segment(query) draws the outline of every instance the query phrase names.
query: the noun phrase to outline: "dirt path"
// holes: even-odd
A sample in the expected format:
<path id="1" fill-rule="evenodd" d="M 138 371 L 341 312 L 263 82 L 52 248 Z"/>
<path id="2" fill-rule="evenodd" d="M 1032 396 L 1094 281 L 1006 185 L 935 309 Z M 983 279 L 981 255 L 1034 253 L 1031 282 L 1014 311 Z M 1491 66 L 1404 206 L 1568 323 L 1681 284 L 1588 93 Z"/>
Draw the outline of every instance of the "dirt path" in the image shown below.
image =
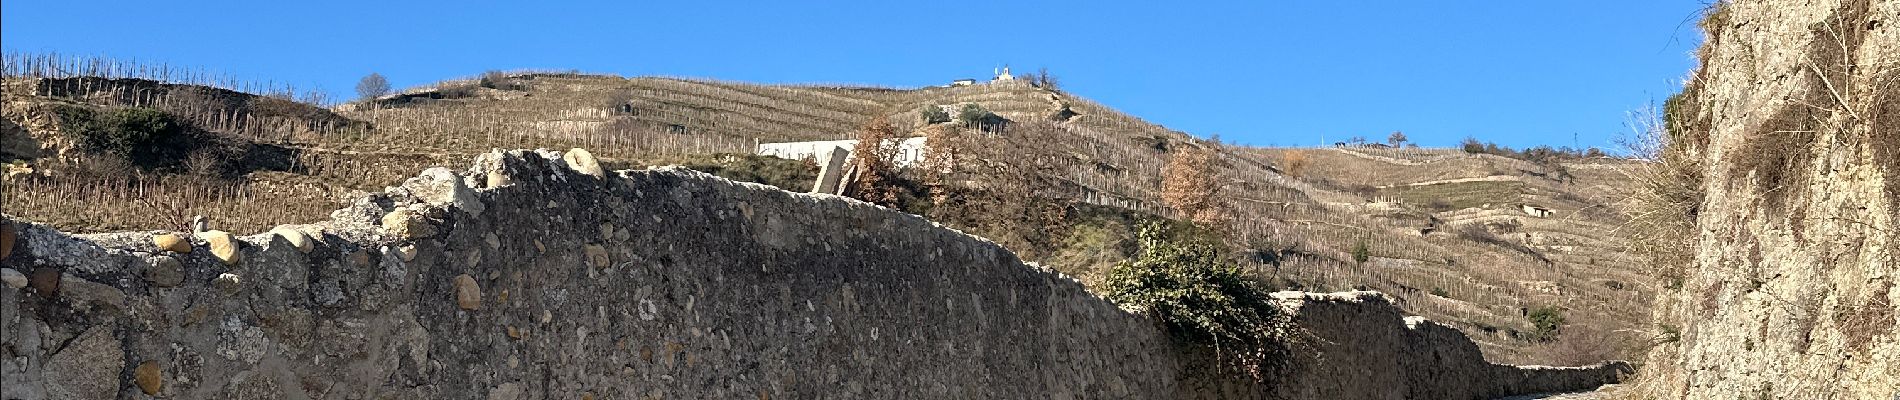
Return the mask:
<path id="1" fill-rule="evenodd" d="M 1613 384 L 1602 386 L 1596 390 L 1588 392 L 1556 393 L 1551 393 L 1514 396 L 1497 399 L 1498 400 L 1606 400 L 1618 398 L 1616 396 L 1618 385 Z"/>
<path id="2" fill-rule="evenodd" d="M 1517 176 L 1494 175 L 1481 177 L 1448 179 L 1390 185 L 1378 186 L 1380 189 L 1404 186 L 1421 186 L 1454 183 L 1472 182 L 1495 181 L 1524 181 L 1521 177 Z"/>

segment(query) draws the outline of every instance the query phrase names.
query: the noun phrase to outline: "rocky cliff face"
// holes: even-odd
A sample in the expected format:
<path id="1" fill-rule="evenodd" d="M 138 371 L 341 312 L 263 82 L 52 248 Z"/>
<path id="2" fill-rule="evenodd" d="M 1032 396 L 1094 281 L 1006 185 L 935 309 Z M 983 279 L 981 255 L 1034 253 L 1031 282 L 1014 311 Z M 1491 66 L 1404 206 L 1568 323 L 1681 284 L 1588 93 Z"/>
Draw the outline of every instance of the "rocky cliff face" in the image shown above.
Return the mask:
<path id="1" fill-rule="evenodd" d="M 1652 355 L 1652 393 L 1671 398 L 1801 398 L 1888 399 L 1900 389 L 1900 326 L 1896 236 L 1900 228 L 1900 86 L 1900 2 L 1860 0 L 1839 1 L 1742 0 L 1717 4 L 1704 21 L 1709 37 L 1684 95 L 1683 127 L 1673 146 L 1700 159 L 1703 197 L 1692 212 L 1697 228 L 1697 250 L 1680 292 L 1658 303 L 1659 323 L 1680 327 L 1680 341 L 1661 344 Z"/>
<path id="2" fill-rule="evenodd" d="M 333 213 L 332 220 L 249 236 L 155 232 L 71 235 L 16 220 L 0 239 L 0 373 L 0 397 L 11 399 L 172 398 L 949 398 L 1236 398 L 1351 393 L 1350 397 L 1398 399 L 1424 393 L 1460 398 L 1584 388 L 1615 379 L 1625 365 L 1561 369 L 1500 366 L 1482 362 L 1473 343 L 1446 327 L 1404 317 L 1378 294 L 1282 295 L 1282 300 L 1315 335 L 1307 363 L 1274 388 L 1210 373 L 1152 322 L 1096 297 L 1071 278 L 1022 263 L 997 245 L 907 215 L 835 196 L 796 194 L 680 169 L 604 172 L 585 152 L 515 151 L 486 154 L 467 173 L 436 169 Z M 1358 360 L 1407 360 L 1356 367 Z"/>

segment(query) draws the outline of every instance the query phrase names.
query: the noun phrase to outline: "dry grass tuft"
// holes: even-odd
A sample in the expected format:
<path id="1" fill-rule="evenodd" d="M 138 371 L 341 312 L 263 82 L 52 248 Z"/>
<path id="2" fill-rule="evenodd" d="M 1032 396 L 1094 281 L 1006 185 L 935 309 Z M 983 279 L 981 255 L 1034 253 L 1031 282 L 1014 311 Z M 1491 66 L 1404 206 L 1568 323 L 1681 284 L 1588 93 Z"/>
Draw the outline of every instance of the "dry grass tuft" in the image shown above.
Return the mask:
<path id="1" fill-rule="evenodd" d="M 1895 306 L 1890 300 L 1889 294 L 1894 284 L 1888 283 L 1872 294 L 1864 303 L 1856 307 L 1848 307 L 1838 310 L 1833 316 L 1835 324 L 1843 335 L 1850 351 L 1857 353 L 1865 353 L 1875 337 L 1894 334 Z"/>
<path id="2" fill-rule="evenodd" d="M 1623 145 L 1632 155 L 1650 162 L 1637 168 L 1623 170 L 1630 182 L 1622 204 L 1632 217 L 1621 230 L 1628 237 L 1627 249 L 1648 259 L 1653 275 L 1660 279 L 1666 288 L 1680 289 L 1688 268 L 1694 261 L 1695 224 L 1704 195 L 1702 161 L 1699 157 L 1712 127 L 1694 106 L 1698 86 L 1692 84 L 1666 102 L 1661 114 L 1651 110 L 1633 115 L 1634 136 L 1623 140 Z"/>

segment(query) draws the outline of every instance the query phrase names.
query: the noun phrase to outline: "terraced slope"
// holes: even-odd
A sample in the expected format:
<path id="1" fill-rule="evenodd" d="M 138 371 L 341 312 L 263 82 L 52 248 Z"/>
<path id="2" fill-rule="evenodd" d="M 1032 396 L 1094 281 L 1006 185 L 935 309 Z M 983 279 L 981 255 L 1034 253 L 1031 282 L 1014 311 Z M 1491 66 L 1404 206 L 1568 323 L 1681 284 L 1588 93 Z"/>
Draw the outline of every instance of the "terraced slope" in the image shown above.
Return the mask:
<path id="1" fill-rule="evenodd" d="M 1275 273 L 1299 283 L 1364 285 L 1395 294 L 1409 310 L 1438 319 L 1465 322 L 1460 328 L 1479 340 L 1491 356 L 1514 361 L 1583 357 L 1587 354 L 1626 354 L 1645 338 L 1626 332 L 1639 327 L 1656 284 L 1641 273 L 1642 262 L 1624 251 L 1625 243 L 1617 231 L 1627 217 L 1615 208 L 1628 178 L 1620 172 L 1634 163 L 1603 159 L 1545 165 L 1448 149 L 1248 149 L 1240 153 L 1283 165 L 1288 153 L 1299 152 L 1307 161 L 1303 177 L 1314 184 L 1305 188 L 1327 219 L 1295 222 L 1290 236 L 1305 239 L 1294 247 L 1339 251 L 1364 242 L 1373 257 L 1363 265 L 1341 257 L 1288 256 Z M 1535 329 L 1525 314 L 1538 307 L 1557 307 L 1569 322 L 1556 343 L 1534 343 Z M 1526 204 L 1551 210 L 1550 217 L 1536 217 L 1522 210 Z"/>

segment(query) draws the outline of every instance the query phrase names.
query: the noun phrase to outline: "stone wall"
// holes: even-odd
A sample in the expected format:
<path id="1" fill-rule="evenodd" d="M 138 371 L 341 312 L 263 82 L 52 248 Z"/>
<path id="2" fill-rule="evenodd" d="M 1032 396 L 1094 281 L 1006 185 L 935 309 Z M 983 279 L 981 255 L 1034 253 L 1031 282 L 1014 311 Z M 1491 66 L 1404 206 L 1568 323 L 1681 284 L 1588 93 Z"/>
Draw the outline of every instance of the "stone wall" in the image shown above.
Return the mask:
<path id="1" fill-rule="evenodd" d="M 1456 329 L 1416 316 L 1405 316 L 1383 293 L 1360 291 L 1335 293 L 1280 292 L 1273 295 L 1294 317 L 1295 325 L 1312 336 L 1303 346 L 1294 369 L 1283 383 L 1273 388 L 1280 398 L 1323 399 L 1487 399 L 1524 394 L 1574 391 L 1617 382 L 1635 369 L 1627 363 L 1618 361 L 1583 367 L 1512 366 L 1486 363 L 1477 345 Z"/>
<path id="2" fill-rule="evenodd" d="M 604 172 L 585 152 L 514 151 L 484 154 L 466 174 L 437 168 L 333 213 L 330 221 L 247 236 L 153 232 L 71 235 L 29 223 L 12 222 L 0 256 L 0 398 L 455 398 L 518 399 L 567 398 L 1256 398 L 1303 395 L 1333 398 L 1402 398 L 1398 391 L 1362 392 L 1362 383 L 1384 378 L 1412 392 L 1471 398 L 1524 392 L 1586 388 L 1600 382 L 1569 382 L 1576 371 L 1494 366 L 1479 359 L 1471 342 L 1436 324 L 1404 320 L 1396 308 L 1363 294 L 1283 300 L 1300 314 L 1320 343 L 1353 344 L 1314 347 L 1305 366 L 1270 390 L 1246 380 L 1208 373 L 1207 363 L 1184 351 L 1151 322 L 1092 295 L 1073 279 L 1023 263 L 996 245 L 909 215 L 834 196 L 797 194 L 680 169 Z M 1407 361 L 1360 368 L 1346 364 L 1428 356 L 1438 362 Z"/>

